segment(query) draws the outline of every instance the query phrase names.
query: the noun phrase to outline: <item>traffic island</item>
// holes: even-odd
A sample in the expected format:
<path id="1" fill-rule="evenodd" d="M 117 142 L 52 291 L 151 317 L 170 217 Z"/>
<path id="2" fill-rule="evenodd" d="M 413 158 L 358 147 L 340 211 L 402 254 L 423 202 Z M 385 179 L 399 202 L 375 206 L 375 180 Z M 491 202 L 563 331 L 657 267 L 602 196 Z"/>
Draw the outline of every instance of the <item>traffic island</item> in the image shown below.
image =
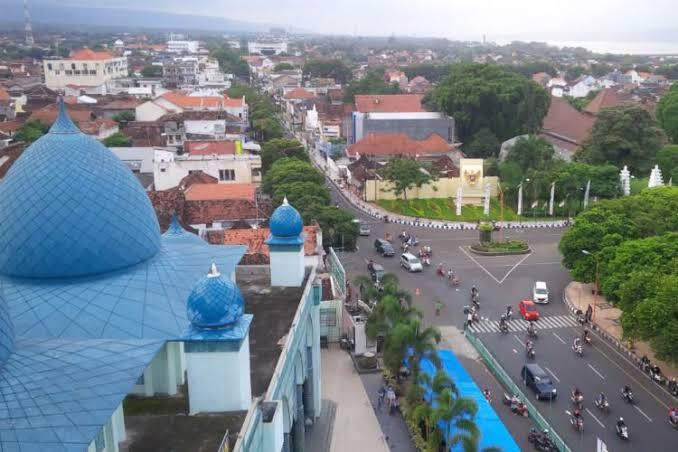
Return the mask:
<path id="1" fill-rule="evenodd" d="M 521 240 L 507 240 L 509 241 L 497 242 L 498 241 L 481 242 L 475 243 L 470 246 L 470 251 L 477 255 L 488 256 L 518 255 L 531 253 L 531 250 L 526 242 Z"/>

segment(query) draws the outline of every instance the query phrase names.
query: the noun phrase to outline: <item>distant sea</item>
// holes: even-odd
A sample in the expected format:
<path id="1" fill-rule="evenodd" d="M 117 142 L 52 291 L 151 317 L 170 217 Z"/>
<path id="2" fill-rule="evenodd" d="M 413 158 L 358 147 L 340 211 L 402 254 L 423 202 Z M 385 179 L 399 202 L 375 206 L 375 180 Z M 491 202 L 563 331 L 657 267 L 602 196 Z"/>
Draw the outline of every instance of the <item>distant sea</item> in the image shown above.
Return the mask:
<path id="1" fill-rule="evenodd" d="M 663 41 L 655 42 L 650 41 L 646 42 L 641 42 L 632 41 L 628 42 L 622 41 L 548 41 L 548 44 L 560 47 L 582 47 L 594 52 L 601 53 L 626 54 L 649 55 L 674 55 L 678 56 L 678 42 Z"/>

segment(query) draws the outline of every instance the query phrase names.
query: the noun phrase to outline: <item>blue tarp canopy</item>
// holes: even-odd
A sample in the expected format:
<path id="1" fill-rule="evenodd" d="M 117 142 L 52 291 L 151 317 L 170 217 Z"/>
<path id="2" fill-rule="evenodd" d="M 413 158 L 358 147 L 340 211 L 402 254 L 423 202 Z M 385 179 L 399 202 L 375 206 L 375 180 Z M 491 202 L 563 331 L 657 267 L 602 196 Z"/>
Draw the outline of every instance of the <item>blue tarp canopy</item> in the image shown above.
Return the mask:
<path id="1" fill-rule="evenodd" d="M 485 398 L 482 392 L 453 353 L 448 350 L 437 350 L 441 362 L 442 368 L 455 384 L 461 396 L 476 400 L 478 410 L 475 421 L 481 433 L 479 450 L 491 447 L 498 447 L 504 452 L 517 452 L 521 450 L 507 429 L 490 404 Z M 420 361 L 420 370 L 433 378 L 436 372 L 436 367 L 427 357 Z M 426 400 L 430 402 L 433 396 L 431 388 L 424 387 Z M 451 449 L 456 452 L 463 450 L 459 445 Z M 442 422 L 438 427 L 447 428 L 446 423 Z"/>

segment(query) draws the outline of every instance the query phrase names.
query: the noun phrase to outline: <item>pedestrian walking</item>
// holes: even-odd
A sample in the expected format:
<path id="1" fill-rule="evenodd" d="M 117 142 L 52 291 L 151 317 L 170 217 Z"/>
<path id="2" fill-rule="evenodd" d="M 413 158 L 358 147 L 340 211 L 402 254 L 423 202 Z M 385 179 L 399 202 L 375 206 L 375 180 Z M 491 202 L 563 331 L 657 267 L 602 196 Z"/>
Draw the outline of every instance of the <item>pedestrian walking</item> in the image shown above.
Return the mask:
<path id="1" fill-rule="evenodd" d="M 381 385 L 378 391 L 377 396 L 377 407 L 379 411 L 381 411 L 384 403 L 384 400 L 386 392 L 385 386 Z"/>
<path id="2" fill-rule="evenodd" d="M 393 387 L 389 386 L 386 393 L 387 404 L 388 410 L 389 408 L 389 413 L 392 413 L 393 409 L 396 399 L 395 391 L 394 391 Z"/>
<path id="3" fill-rule="evenodd" d="M 586 321 L 590 323 L 592 319 L 592 317 L 593 309 L 591 305 L 588 305 L 588 307 L 586 311 Z"/>
<path id="4" fill-rule="evenodd" d="M 439 300 L 437 300 L 435 304 L 435 312 L 436 316 L 439 316 L 441 311 L 444 306 L 442 302 Z"/>

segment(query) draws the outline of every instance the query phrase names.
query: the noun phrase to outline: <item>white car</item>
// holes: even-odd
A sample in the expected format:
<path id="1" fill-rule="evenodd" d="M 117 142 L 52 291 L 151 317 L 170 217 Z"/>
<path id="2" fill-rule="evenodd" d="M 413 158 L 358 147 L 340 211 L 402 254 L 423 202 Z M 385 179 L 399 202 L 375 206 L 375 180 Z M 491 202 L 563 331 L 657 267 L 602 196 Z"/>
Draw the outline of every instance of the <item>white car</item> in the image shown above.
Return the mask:
<path id="1" fill-rule="evenodd" d="M 401 255 L 400 263 L 402 267 L 411 272 L 422 272 L 423 268 L 422 264 L 419 258 L 414 255 L 410 253 L 405 253 Z"/>
<path id="2" fill-rule="evenodd" d="M 533 292 L 533 302 L 540 304 L 545 304 L 549 303 L 549 292 L 546 283 L 542 281 L 538 281 L 534 283 Z"/>

